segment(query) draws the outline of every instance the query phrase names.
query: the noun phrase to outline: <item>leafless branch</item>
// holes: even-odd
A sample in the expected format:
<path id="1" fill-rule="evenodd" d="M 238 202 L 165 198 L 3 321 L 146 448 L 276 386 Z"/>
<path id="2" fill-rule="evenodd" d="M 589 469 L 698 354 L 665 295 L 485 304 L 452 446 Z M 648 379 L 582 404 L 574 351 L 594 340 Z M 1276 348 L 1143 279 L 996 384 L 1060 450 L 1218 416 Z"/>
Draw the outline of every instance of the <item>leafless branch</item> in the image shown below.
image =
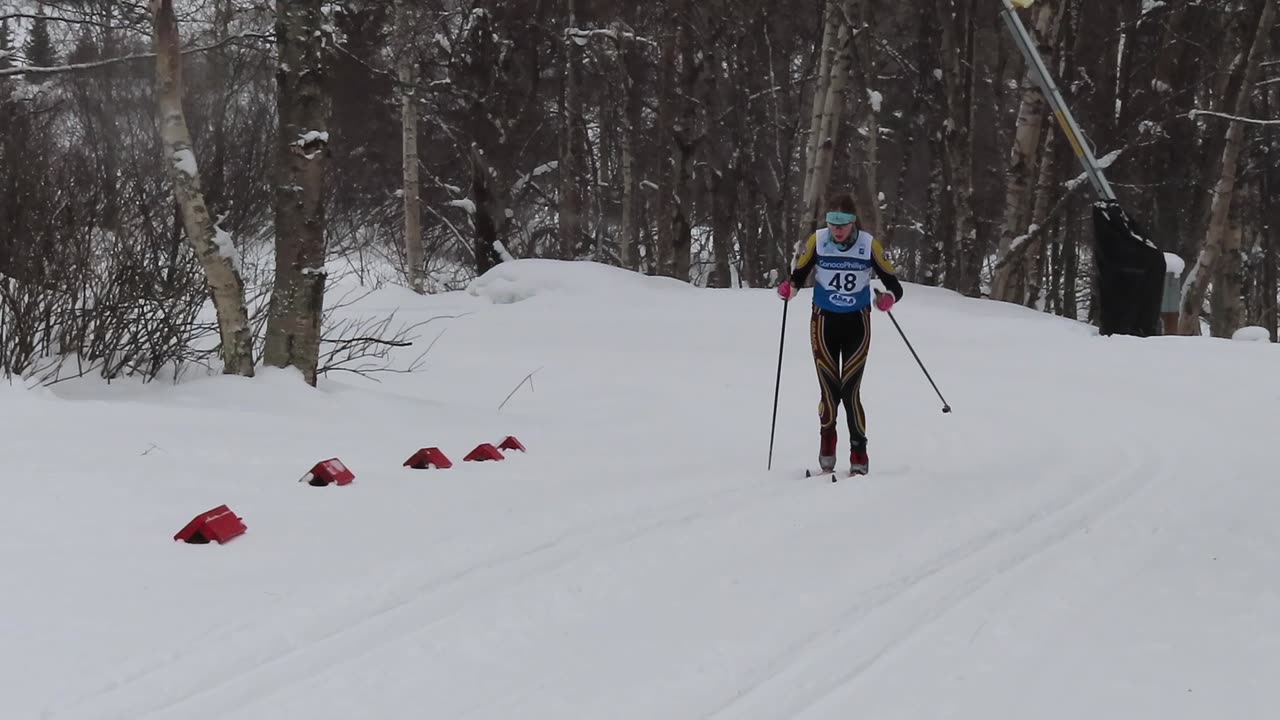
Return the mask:
<path id="1" fill-rule="evenodd" d="M 498 407 L 498 410 L 501 410 L 516 392 L 528 381 L 531 391 L 534 391 L 533 382 L 533 375 L 543 368 L 540 367 L 527 375 L 525 377 L 508 395 Z"/>
<path id="2" fill-rule="evenodd" d="M 155 59 L 155 53 L 140 53 L 95 61 L 47 67 L 18 66 L 12 68 L 0 69 L 0 77 L 27 76 L 45 76 L 86 71 L 108 66 L 144 60 Z M 273 37 L 263 32 L 251 31 L 234 34 L 211 44 L 185 49 L 182 54 L 202 53 L 220 48 L 239 40 L 248 39 L 269 40 Z"/>
<path id="3" fill-rule="evenodd" d="M 1236 122 L 1258 125 L 1280 125 L 1280 119 L 1276 120 L 1272 120 L 1258 119 L 1236 116 L 1218 112 L 1198 110 L 1192 110 L 1185 115 L 1193 120 L 1196 116 L 1205 115 L 1227 119 Z"/>

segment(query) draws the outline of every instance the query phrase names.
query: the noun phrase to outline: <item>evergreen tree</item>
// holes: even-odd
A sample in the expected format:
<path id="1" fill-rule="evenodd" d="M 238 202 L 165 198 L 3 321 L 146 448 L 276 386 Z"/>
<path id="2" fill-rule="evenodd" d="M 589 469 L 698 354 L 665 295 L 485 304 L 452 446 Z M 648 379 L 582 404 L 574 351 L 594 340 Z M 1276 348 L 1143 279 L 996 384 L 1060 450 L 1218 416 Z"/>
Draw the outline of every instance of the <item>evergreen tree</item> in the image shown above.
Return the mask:
<path id="1" fill-rule="evenodd" d="M 0 69 L 6 69 L 13 66 L 8 57 L 13 48 L 12 39 L 12 35 L 7 20 L 0 20 Z"/>
<path id="2" fill-rule="evenodd" d="M 49 29 L 47 19 L 41 7 L 33 24 L 31 34 L 24 49 L 28 65 L 34 67 L 51 67 L 57 65 L 57 59 Z"/>

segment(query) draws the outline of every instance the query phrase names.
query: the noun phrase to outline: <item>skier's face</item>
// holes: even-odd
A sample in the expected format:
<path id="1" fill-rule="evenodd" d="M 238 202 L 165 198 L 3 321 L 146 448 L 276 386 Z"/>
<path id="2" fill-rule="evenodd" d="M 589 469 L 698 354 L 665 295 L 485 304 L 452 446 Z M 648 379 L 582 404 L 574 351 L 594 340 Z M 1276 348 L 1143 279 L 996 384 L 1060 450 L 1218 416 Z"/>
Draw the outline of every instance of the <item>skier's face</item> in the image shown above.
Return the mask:
<path id="1" fill-rule="evenodd" d="M 840 225 L 828 224 L 829 229 L 835 241 L 841 244 L 848 244 L 853 228 L 853 224 L 851 223 Z"/>

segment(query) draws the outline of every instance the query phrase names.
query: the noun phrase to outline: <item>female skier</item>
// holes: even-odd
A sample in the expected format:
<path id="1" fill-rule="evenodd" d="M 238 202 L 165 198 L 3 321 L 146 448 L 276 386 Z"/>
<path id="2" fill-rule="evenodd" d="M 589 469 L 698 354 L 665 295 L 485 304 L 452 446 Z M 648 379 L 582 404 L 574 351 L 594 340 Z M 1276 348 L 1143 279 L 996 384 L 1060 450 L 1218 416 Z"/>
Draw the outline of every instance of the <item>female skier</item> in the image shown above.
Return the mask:
<path id="1" fill-rule="evenodd" d="M 777 294 L 788 302 L 816 268 L 810 329 L 812 349 L 820 386 L 820 442 L 819 463 L 824 473 L 835 471 L 837 443 L 837 417 L 840 404 L 844 405 L 850 438 L 850 474 L 865 474 L 869 471 L 865 414 L 860 397 L 860 388 L 870 343 L 870 309 L 873 304 L 881 311 L 888 311 L 903 295 L 903 288 L 879 241 L 863 229 L 858 221 L 852 194 L 842 194 L 832 198 L 825 216 L 826 226 L 809 236 L 794 259 L 792 275 L 778 287 Z M 873 300 L 870 284 L 873 272 L 892 294 L 880 293 Z"/>

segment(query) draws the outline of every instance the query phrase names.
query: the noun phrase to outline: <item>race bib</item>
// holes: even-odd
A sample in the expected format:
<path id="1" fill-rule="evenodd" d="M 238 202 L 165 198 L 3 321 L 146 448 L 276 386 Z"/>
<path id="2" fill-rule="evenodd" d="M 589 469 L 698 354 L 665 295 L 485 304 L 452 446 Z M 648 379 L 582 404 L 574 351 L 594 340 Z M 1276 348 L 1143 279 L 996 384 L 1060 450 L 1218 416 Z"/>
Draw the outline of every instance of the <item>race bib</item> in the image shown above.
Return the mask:
<path id="1" fill-rule="evenodd" d="M 816 282 L 834 296 L 848 296 L 844 299 L 852 301 L 854 296 L 860 293 L 869 285 L 871 277 L 871 269 L 853 270 L 832 270 L 819 267 L 815 278 Z"/>

